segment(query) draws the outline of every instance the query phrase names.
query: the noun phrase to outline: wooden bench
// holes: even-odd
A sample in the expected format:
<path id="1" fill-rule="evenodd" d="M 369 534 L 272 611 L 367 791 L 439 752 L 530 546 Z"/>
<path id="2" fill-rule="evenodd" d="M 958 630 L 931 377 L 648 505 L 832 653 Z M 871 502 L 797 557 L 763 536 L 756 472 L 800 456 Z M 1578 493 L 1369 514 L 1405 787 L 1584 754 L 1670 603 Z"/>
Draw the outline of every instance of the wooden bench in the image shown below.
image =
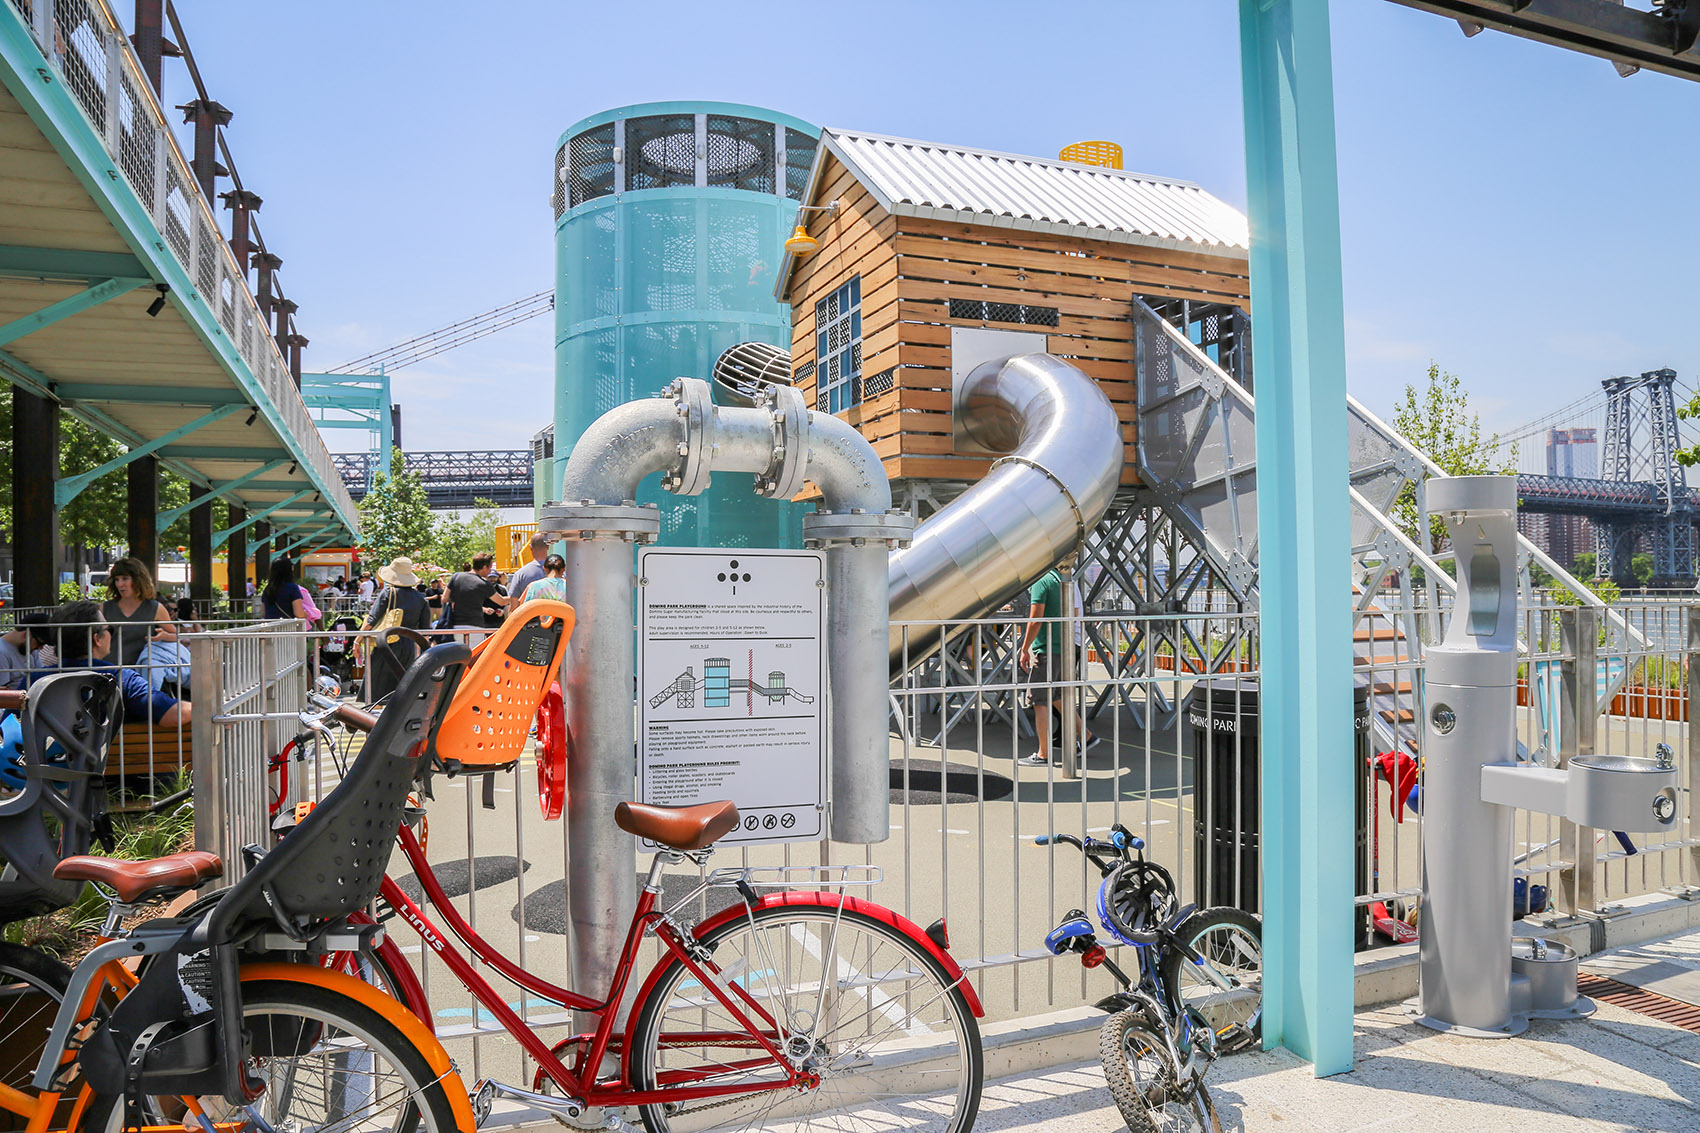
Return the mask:
<path id="1" fill-rule="evenodd" d="M 172 774 L 191 765 L 192 741 L 189 726 L 158 726 L 141 723 L 124 724 L 108 749 L 107 772 L 108 776 Z"/>

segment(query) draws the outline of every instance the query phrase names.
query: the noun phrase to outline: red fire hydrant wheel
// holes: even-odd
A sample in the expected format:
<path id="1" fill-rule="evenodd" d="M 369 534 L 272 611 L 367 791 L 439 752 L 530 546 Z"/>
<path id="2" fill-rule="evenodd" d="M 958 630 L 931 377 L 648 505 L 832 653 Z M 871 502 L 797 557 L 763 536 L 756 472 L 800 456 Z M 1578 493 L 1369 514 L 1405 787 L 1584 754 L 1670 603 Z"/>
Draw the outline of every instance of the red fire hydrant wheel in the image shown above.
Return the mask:
<path id="1" fill-rule="evenodd" d="M 556 681 L 545 696 L 538 710 L 536 755 L 540 806 L 545 820 L 557 820 L 563 815 L 566 792 L 566 769 L 569 741 L 564 712 L 564 699 L 560 685 Z"/>

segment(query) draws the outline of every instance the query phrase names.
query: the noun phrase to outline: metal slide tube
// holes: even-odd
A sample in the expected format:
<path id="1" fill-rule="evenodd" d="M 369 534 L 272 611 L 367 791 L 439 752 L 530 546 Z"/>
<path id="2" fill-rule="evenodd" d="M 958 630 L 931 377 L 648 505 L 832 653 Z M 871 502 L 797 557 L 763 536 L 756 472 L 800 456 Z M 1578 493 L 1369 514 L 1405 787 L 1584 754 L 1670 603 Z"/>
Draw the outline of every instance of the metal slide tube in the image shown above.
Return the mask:
<path id="1" fill-rule="evenodd" d="M 888 556 L 889 608 L 891 621 L 942 622 L 976 617 L 996 607 L 1080 545 L 1112 501 L 1125 463 L 1122 429 L 1112 404 L 1095 382 L 1067 362 L 1046 354 L 1032 354 L 984 363 L 970 374 L 961 399 L 964 427 L 973 439 L 991 449 L 1011 452 L 996 462 L 986 477 L 920 526 L 910 546 Z M 888 631 L 888 655 L 891 666 L 921 661 L 939 645 L 938 631 L 914 626 Z"/>

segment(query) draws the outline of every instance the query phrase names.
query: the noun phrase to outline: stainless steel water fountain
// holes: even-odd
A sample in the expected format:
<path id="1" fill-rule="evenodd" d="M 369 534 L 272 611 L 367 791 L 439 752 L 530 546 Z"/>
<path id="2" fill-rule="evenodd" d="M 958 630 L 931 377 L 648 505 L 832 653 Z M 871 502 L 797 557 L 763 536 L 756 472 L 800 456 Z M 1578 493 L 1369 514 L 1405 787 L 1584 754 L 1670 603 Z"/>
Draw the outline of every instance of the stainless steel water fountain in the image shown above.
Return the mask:
<path id="1" fill-rule="evenodd" d="M 1425 681 L 1423 908 L 1419 940 L 1420 966 L 1419 1021 L 1437 1029 L 1484 1037 L 1501 1037 L 1523 1031 L 1530 1016 L 1585 1016 L 1593 1004 L 1575 995 L 1575 954 L 1552 942 L 1523 940 L 1517 972 L 1512 971 L 1512 808 L 1563 816 L 1584 827 L 1643 832 L 1668 828 L 1677 818 L 1675 761 L 1604 755 L 1576 758 L 1564 769 L 1517 762 L 1515 727 L 1517 656 L 1516 478 L 1507 475 L 1433 478 L 1426 485 L 1430 513 L 1445 517 L 1458 572 L 1458 593 L 1443 642 L 1428 650 Z"/>

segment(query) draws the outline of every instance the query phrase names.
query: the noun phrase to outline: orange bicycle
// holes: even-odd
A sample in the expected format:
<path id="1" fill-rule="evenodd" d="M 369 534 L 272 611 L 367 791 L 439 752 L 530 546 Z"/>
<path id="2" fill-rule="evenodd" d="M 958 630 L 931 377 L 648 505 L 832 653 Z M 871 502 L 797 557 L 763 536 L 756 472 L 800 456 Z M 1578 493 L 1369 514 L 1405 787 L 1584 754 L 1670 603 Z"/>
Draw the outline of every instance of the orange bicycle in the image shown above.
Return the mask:
<path id="1" fill-rule="evenodd" d="M 53 868 L 54 878 L 95 884 L 109 900 L 102 940 L 72 971 L 38 953 L 8 945 L 0 954 L 0 1124 L 37 1133 L 60 1129 L 281 1133 L 305 1128 L 471 1131 L 475 1124 L 466 1089 L 446 1053 L 418 1018 L 377 989 L 323 963 L 330 954 L 368 950 L 382 941 L 382 926 L 350 922 L 374 899 L 409 789 L 429 757 L 429 746 L 467 660 L 465 646 L 444 644 L 423 655 L 404 676 L 387 711 L 377 720 L 351 709 L 341 712 L 344 723 L 371 727 L 367 742 L 342 781 L 282 844 L 268 852 L 249 847 L 250 869 L 233 886 L 180 916 L 124 925 L 140 905 L 198 887 L 225 871 L 216 855 L 194 851 L 141 862 L 72 855 Z"/>

